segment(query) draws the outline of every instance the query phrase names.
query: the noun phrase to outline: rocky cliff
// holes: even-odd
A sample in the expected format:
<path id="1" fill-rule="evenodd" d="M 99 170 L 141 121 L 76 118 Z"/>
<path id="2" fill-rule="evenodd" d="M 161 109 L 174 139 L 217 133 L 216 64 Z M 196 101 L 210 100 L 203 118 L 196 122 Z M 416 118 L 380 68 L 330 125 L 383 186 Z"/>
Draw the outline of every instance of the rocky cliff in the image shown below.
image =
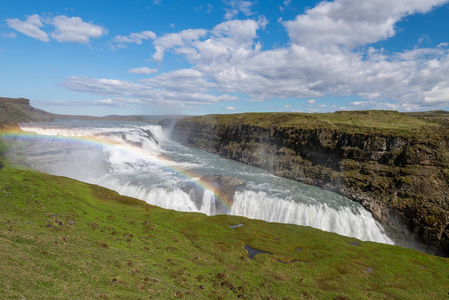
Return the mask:
<path id="1" fill-rule="evenodd" d="M 0 128 L 5 127 L 9 127 L 14 126 L 18 123 L 22 122 L 43 121 L 48 121 L 54 119 L 53 115 L 42 110 L 37 109 L 31 106 L 29 99 L 23 98 L 10 98 L 0 97 Z"/>
<path id="2" fill-rule="evenodd" d="M 359 202 L 373 214 L 385 227 L 391 237 L 404 246 L 410 246 L 411 242 L 417 239 L 426 250 L 443 255 L 449 256 L 449 131 L 445 126 L 395 112 L 373 111 L 343 112 L 331 114 L 260 114 L 214 115 L 181 119 L 175 124 L 171 137 L 186 145 L 197 147 L 248 164 L 265 169 L 277 175 L 293 179 L 334 191 Z M 171 122 L 165 121 L 163 125 Z"/>

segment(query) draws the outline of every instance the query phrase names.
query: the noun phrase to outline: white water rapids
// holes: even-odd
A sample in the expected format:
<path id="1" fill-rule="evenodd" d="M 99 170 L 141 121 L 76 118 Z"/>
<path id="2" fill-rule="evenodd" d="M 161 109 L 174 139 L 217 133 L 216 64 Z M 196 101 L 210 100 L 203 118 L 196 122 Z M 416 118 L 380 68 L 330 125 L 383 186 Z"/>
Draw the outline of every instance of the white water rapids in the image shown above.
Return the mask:
<path id="1" fill-rule="evenodd" d="M 185 186 L 194 183 L 203 175 L 224 175 L 242 179 L 246 182 L 245 186 L 237 188 L 233 204 L 226 213 L 274 222 L 287 223 L 309 226 L 368 241 L 393 244 L 377 221 L 359 204 L 337 194 L 290 180 L 274 176 L 265 171 L 199 150 L 183 146 L 170 140 L 160 126 L 143 123 L 103 121 L 88 121 L 60 120 L 53 122 L 20 124 L 21 130 L 36 133 L 36 137 L 27 137 L 26 141 L 19 135 L 16 140 L 19 145 L 26 142 L 26 147 L 18 147 L 27 158 L 29 164 L 41 171 L 103 186 L 115 190 L 121 194 L 137 198 L 164 208 L 190 212 L 199 212 L 211 215 L 224 212 L 217 210 L 217 199 L 212 191 L 205 189 L 199 200 L 191 193 L 185 192 Z"/>

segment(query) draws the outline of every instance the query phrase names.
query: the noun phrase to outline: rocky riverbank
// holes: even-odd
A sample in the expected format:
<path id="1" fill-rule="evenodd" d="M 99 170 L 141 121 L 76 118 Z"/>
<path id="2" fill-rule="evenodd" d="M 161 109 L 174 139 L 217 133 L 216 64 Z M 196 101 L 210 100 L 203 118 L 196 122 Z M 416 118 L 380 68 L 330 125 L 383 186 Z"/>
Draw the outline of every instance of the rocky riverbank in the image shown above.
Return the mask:
<path id="1" fill-rule="evenodd" d="M 215 115 L 180 119 L 172 130 L 172 137 L 183 144 L 203 149 L 251 165 L 265 169 L 277 175 L 334 191 L 359 202 L 373 214 L 385 227 L 392 238 L 399 244 L 410 247 L 416 240 L 428 251 L 442 255 L 449 256 L 449 153 L 448 149 L 449 131 L 446 126 L 396 112 L 374 111 L 359 112 L 342 112 L 331 114 L 261 114 Z M 167 121 L 160 123 L 167 126 L 171 122 Z"/>

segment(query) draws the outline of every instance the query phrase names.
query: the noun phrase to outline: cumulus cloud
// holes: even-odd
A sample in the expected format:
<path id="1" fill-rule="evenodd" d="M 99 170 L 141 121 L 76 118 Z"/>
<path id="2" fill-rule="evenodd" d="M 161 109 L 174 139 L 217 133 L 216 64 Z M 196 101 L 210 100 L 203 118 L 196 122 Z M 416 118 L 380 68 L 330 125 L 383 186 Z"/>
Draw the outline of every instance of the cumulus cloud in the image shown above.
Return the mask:
<path id="1" fill-rule="evenodd" d="M 184 30 L 178 33 L 174 33 L 166 34 L 159 38 L 154 41 L 156 51 L 152 58 L 156 61 L 162 61 L 164 56 L 164 52 L 169 49 L 175 48 L 178 54 L 193 54 L 185 51 L 190 50 L 189 45 L 207 34 L 207 30 L 201 29 L 187 29 L 189 30 Z"/>
<path id="2" fill-rule="evenodd" d="M 285 26 L 292 41 L 296 44 L 317 47 L 337 45 L 352 48 L 376 42 L 394 36 L 396 32 L 395 28 L 395 24 L 406 16 L 418 13 L 425 13 L 430 11 L 434 7 L 447 3 L 447 0 L 398 0 L 394 1 L 386 0 L 379 0 L 375 1 L 365 0 L 338 0 L 331 2 L 321 2 L 315 7 L 306 11 L 306 14 L 298 15 L 294 21 L 285 21 Z"/>
<path id="3" fill-rule="evenodd" d="M 214 78 L 218 90 L 225 92 L 235 92 L 247 94 L 253 99 L 318 97 L 328 95 L 342 96 L 356 95 L 369 100 L 391 99 L 400 103 L 399 107 L 406 108 L 402 103 L 424 106 L 448 103 L 447 82 L 444 72 L 449 72 L 447 44 L 443 44 L 434 49 L 415 49 L 399 53 L 387 53 L 382 50 L 371 48 L 365 50 L 353 51 L 354 47 L 377 41 L 394 35 L 394 24 L 407 15 L 427 12 L 434 7 L 448 1 L 395 1 L 386 5 L 387 9 L 374 9 L 371 1 L 338 1 L 332 2 L 324 2 L 292 21 L 284 23 L 293 43 L 290 47 L 262 51 L 256 42 L 258 26 L 251 27 L 249 22 L 238 28 L 225 23 L 215 26 L 228 34 L 216 33 L 208 39 L 194 44 L 199 58 L 196 62 L 196 68 Z M 333 36 L 328 38 L 322 38 L 327 32 Z M 330 24 L 320 22 L 326 19 Z M 233 38 L 231 32 L 238 32 Z M 372 23 L 364 24 L 367 19 Z"/>
<path id="4" fill-rule="evenodd" d="M 238 16 L 239 13 L 243 13 L 246 16 L 250 16 L 254 14 L 252 10 L 252 7 L 254 3 L 250 1 L 236 0 L 230 0 L 228 1 L 224 0 L 224 2 L 228 7 L 225 8 L 225 14 L 224 19 L 229 20 L 233 19 Z"/>
<path id="5" fill-rule="evenodd" d="M 55 39 L 59 42 L 69 42 L 85 44 L 89 43 L 91 38 L 98 38 L 106 34 L 107 34 L 107 30 L 102 26 L 96 25 L 90 22 L 89 23 L 85 22 L 79 17 L 69 17 L 61 15 L 53 18 L 51 24 L 55 26 L 56 30 L 50 36 Z"/>
<path id="6" fill-rule="evenodd" d="M 236 110 L 236 108 L 229 106 L 225 108 L 225 110 L 229 110 L 232 111 Z"/>
<path id="7" fill-rule="evenodd" d="M 6 22 L 8 27 L 16 30 L 30 37 L 40 40 L 44 42 L 49 42 L 50 39 L 46 32 L 42 31 L 40 28 L 44 26 L 40 16 L 36 14 L 28 16 L 26 20 L 22 21 L 18 19 L 7 19 Z"/>
<path id="8" fill-rule="evenodd" d="M 261 26 L 258 21 L 250 20 L 233 20 L 221 23 L 217 25 L 210 31 L 201 29 L 193 30 L 186 30 L 179 33 L 168 34 L 154 41 L 156 51 L 152 58 L 156 61 L 162 61 L 165 51 L 172 50 L 174 53 L 185 56 L 189 61 L 197 65 L 198 69 L 204 69 L 205 67 L 216 70 L 223 69 L 224 64 L 228 64 L 229 60 L 233 60 L 232 64 L 239 64 L 238 60 L 243 60 L 255 49 L 260 49 L 260 44 L 253 42 L 257 35 L 257 31 Z"/>
<path id="9" fill-rule="evenodd" d="M 146 75 L 156 73 L 159 71 L 155 68 L 141 67 L 137 68 L 135 68 L 128 70 L 129 73 L 138 74 L 144 74 Z"/>
<path id="10" fill-rule="evenodd" d="M 346 109 L 384 109 L 411 110 L 449 106 L 449 43 L 443 43 L 434 48 L 415 48 L 396 53 L 390 53 L 382 49 L 378 49 L 369 44 L 395 36 L 397 23 L 410 15 L 429 12 L 433 8 L 448 2 L 448 0 L 399 0 L 395 1 L 337 0 L 331 2 L 322 2 L 294 19 L 282 23 L 291 40 L 287 47 L 264 50 L 258 39 L 258 31 L 263 30 L 267 20 L 228 20 L 210 29 L 191 29 L 164 35 L 154 40 L 155 52 L 152 59 L 161 62 L 168 51 L 186 58 L 193 68 L 170 72 L 136 82 L 71 77 L 63 83 L 64 87 L 110 97 L 118 95 L 140 99 L 154 103 L 167 103 L 171 105 L 204 104 L 239 100 L 233 95 L 242 94 L 247 101 L 262 101 L 266 99 L 285 98 L 309 99 L 304 105 L 315 105 L 319 96 L 357 96 L 362 100 L 351 103 Z M 337 108 L 333 106 L 323 107 L 327 109 Z"/>
<path id="11" fill-rule="evenodd" d="M 117 35 L 113 40 L 112 42 L 116 44 L 116 46 L 123 48 L 126 47 L 126 44 L 131 43 L 141 45 L 144 39 L 145 40 L 152 39 L 152 40 L 156 39 L 156 35 L 154 32 L 150 31 L 142 31 L 139 33 L 132 33 L 126 36 Z"/>
<path id="12" fill-rule="evenodd" d="M 234 20 L 230 21 L 224 22 L 215 26 L 212 31 L 212 34 L 216 40 L 220 39 L 221 41 L 230 40 L 233 42 L 248 44 L 246 43 L 250 42 L 250 44 L 257 35 L 257 31 L 260 27 L 259 23 L 253 20 Z"/>
<path id="13" fill-rule="evenodd" d="M 51 18 L 44 19 L 36 14 L 30 16 L 24 21 L 17 19 L 7 19 L 6 22 L 8 26 L 28 36 L 45 42 L 49 42 L 50 38 L 48 34 L 39 28 L 49 25 L 53 25 L 56 29 L 51 33 L 51 37 L 59 42 L 69 42 L 85 44 L 89 43 L 91 38 L 98 38 L 108 33 L 104 27 L 97 25 L 95 25 L 91 22 L 85 22 L 79 17 L 69 17 L 62 15 Z"/>

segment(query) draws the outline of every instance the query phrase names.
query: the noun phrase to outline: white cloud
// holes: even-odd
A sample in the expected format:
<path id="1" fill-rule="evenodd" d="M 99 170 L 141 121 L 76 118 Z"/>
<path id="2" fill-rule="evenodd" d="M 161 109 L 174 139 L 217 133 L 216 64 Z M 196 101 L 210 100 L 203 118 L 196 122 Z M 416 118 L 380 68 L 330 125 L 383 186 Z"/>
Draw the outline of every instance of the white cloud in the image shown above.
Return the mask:
<path id="1" fill-rule="evenodd" d="M 50 41 L 49 37 L 46 32 L 45 32 L 38 28 L 45 26 L 43 25 L 40 15 L 35 14 L 27 17 L 26 21 L 21 21 L 18 19 L 7 19 L 6 22 L 8 27 L 16 30 L 26 35 L 44 42 L 48 42 Z"/>
<path id="2" fill-rule="evenodd" d="M 368 44 L 390 37 L 395 34 L 397 22 L 412 14 L 427 12 L 435 6 L 448 2 L 440 0 L 404 0 L 390 1 L 382 0 L 374 6 L 373 1 L 363 0 L 336 0 L 332 2 L 323 2 L 291 21 L 283 23 L 292 41 L 287 46 L 265 51 L 258 41 L 258 31 L 263 28 L 264 22 L 252 20 L 232 20 L 218 24 L 210 30 L 193 29 L 167 34 L 154 40 L 155 52 L 152 59 L 162 62 L 165 52 L 169 51 L 185 58 L 193 65 L 191 69 L 174 71 L 136 82 L 116 81 L 103 79 L 69 78 L 62 84 L 67 88 L 111 97 L 119 95 L 157 103 L 166 103 L 170 105 L 197 105 L 237 100 L 233 95 L 242 94 L 247 101 L 261 101 L 272 98 L 307 98 L 304 107 L 315 106 L 317 98 L 328 95 L 337 97 L 358 96 L 361 100 L 347 105 L 347 109 L 364 108 L 383 108 L 403 110 L 444 107 L 449 105 L 449 43 L 442 43 L 434 48 L 416 48 L 398 53 L 390 53 L 382 49 L 376 49 Z"/>
<path id="3" fill-rule="evenodd" d="M 144 39 L 145 40 L 152 39 L 152 40 L 156 39 L 156 35 L 154 32 L 150 31 L 142 31 L 139 33 L 132 33 L 126 36 L 122 36 L 118 35 L 112 40 L 112 42 L 117 44 L 117 46 L 123 48 L 127 46 L 124 44 L 131 43 L 141 45 Z"/>
<path id="4" fill-rule="evenodd" d="M 203 29 L 187 29 L 189 30 L 184 30 L 178 33 L 172 33 L 163 35 L 162 37 L 155 40 L 154 43 L 156 51 L 152 58 L 156 61 L 162 61 L 164 56 L 164 52 L 169 49 L 176 48 L 178 53 L 182 53 L 192 42 L 197 40 L 206 35 L 207 31 Z"/>
<path id="5" fill-rule="evenodd" d="M 115 97 L 113 98 L 95 100 L 91 102 L 78 102 L 79 104 L 78 106 L 86 107 L 87 106 L 103 106 L 119 108 L 135 108 L 139 106 L 145 105 L 146 103 L 138 99 L 129 98 L 123 97 Z"/>
<path id="6" fill-rule="evenodd" d="M 225 110 L 229 110 L 232 111 L 236 110 L 236 108 L 229 106 L 225 108 Z"/>
<path id="7" fill-rule="evenodd" d="M 428 12 L 433 8 L 448 2 L 447 0 L 378 0 L 374 1 L 368 0 L 336 0 L 332 2 L 321 2 L 315 7 L 306 11 L 306 14 L 298 15 L 294 21 L 288 21 L 284 23 L 292 41 L 297 44 L 315 47 L 332 46 L 343 46 L 351 49 L 360 46 L 386 39 L 395 35 L 395 24 L 406 16 L 418 13 L 424 13 Z"/>
<path id="8" fill-rule="evenodd" d="M 256 33 L 260 26 L 258 22 L 251 20 L 233 20 L 231 21 L 224 22 L 215 26 L 212 31 L 212 35 L 217 39 L 221 39 L 221 41 L 225 41 L 225 39 L 229 39 L 234 42 L 241 43 L 251 43 L 256 36 Z"/>
<path id="9" fill-rule="evenodd" d="M 140 80 L 147 86 L 156 89 L 163 89 L 170 92 L 191 93 L 206 93 L 212 90 L 216 87 L 216 84 L 212 82 L 207 80 L 206 76 L 200 72 L 192 69 L 182 69 L 162 74 L 153 78 Z"/>
<path id="10" fill-rule="evenodd" d="M 407 103 L 393 103 L 380 101 L 356 101 L 358 102 L 353 102 L 348 105 L 348 107 L 343 107 L 339 110 L 365 110 L 369 109 L 382 110 L 386 110 L 409 111 L 415 111 L 423 108 L 419 105 Z"/>
<path id="11" fill-rule="evenodd" d="M 103 99 L 101 100 L 96 100 L 92 101 L 96 104 L 105 105 L 110 105 L 114 103 L 114 100 L 110 99 Z"/>
<path id="12" fill-rule="evenodd" d="M 50 35 L 59 42 L 69 42 L 87 44 L 91 38 L 98 38 L 108 33 L 104 27 L 90 23 L 85 22 L 79 17 L 69 17 L 62 15 L 60 16 L 54 17 L 51 23 L 56 27 L 56 30 Z"/>
<path id="13" fill-rule="evenodd" d="M 155 68 L 141 67 L 137 68 L 135 68 L 128 70 L 129 73 L 138 74 L 151 74 L 156 73 L 159 71 Z"/>
<path id="14" fill-rule="evenodd" d="M 70 77 L 60 84 L 61 86 L 70 90 L 86 92 L 98 95 L 117 98 L 122 97 L 139 99 L 143 103 L 164 105 L 162 106 L 180 108 L 215 103 L 238 100 L 236 97 L 226 94 L 218 96 L 213 95 L 209 92 L 213 91 L 215 84 L 206 80 L 206 79 L 200 72 L 193 70 L 187 69 L 162 74 L 153 78 L 140 80 L 139 82 L 123 81 L 112 79 L 95 79 L 79 77 Z"/>
<path id="15" fill-rule="evenodd" d="M 191 62 L 197 65 L 198 69 L 208 68 L 217 70 L 223 68 L 223 64 L 227 64 L 228 59 L 233 59 L 236 64 L 240 63 L 237 61 L 246 59 L 246 56 L 251 54 L 253 48 L 260 49 L 260 44 L 253 43 L 257 35 L 257 31 L 260 27 L 259 22 L 252 20 L 234 20 L 217 24 L 211 31 L 201 30 L 188 30 L 178 33 L 168 34 L 154 41 L 156 52 L 153 56 L 154 60 L 159 61 L 163 60 L 164 52 L 171 49 L 174 53 L 185 56 Z M 207 38 L 208 39 L 202 40 L 199 38 Z"/>
<path id="16" fill-rule="evenodd" d="M 282 4 L 279 8 L 281 12 L 284 12 L 286 8 L 290 5 L 291 0 L 284 0 L 283 2 L 283 6 Z"/>
<path id="17" fill-rule="evenodd" d="M 240 12 L 244 14 L 246 16 L 250 16 L 254 14 L 252 11 L 252 7 L 254 3 L 250 1 L 236 0 L 230 0 L 228 1 L 224 0 L 224 3 L 230 7 L 225 8 L 225 14 L 224 19 L 229 20 L 233 19 L 238 16 Z"/>
<path id="18" fill-rule="evenodd" d="M 102 99 L 90 101 L 64 101 L 60 100 L 48 101 L 35 101 L 43 106 L 58 107 L 81 107 L 83 108 L 95 106 L 103 106 L 119 108 L 135 108 L 146 104 L 142 101 L 137 99 L 128 98 L 124 97 L 113 97 L 115 98 Z"/>
<path id="19" fill-rule="evenodd" d="M 62 15 L 51 18 L 43 18 L 36 14 L 27 17 L 26 21 L 21 21 L 18 19 L 7 19 L 6 22 L 10 28 L 12 28 L 26 35 L 45 42 L 49 42 L 50 38 L 48 34 L 39 28 L 49 25 L 53 25 L 55 27 L 55 31 L 51 33 L 51 37 L 59 42 L 69 42 L 87 44 L 91 38 L 98 38 L 108 33 L 104 27 L 85 22 L 79 17 L 69 17 Z"/>
<path id="20" fill-rule="evenodd" d="M 283 108 L 293 108 L 293 106 L 289 105 L 284 105 Z"/>
<path id="21" fill-rule="evenodd" d="M 14 39 L 18 36 L 14 33 L 2 33 L 0 36 L 2 37 L 0 38 L 10 39 Z"/>

